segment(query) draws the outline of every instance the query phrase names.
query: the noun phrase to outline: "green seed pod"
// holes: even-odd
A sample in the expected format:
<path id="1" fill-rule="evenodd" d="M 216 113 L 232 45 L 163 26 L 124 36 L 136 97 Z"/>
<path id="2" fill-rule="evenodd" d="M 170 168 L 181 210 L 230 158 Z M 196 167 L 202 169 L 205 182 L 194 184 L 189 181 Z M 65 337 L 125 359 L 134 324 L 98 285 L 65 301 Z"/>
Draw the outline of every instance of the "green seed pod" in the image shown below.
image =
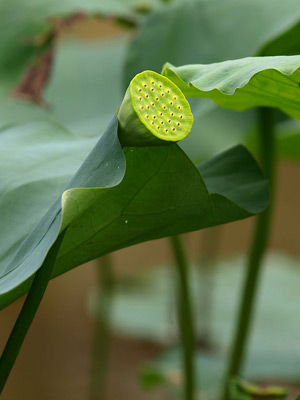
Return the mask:
<path id="1" fill-rule="evenodd" d="M 119 128 L 119 138 L 122 146 L 143 146 L 162 145 L 181 140 L 187 136 L 191 129 L 193 122 L 193 116 L 191 112 L 190 105 L 181 91 L 174 83 L 167 78 L 152 71 L 144 71 L 134 77 L 130 83 L 118 112 Z"/>

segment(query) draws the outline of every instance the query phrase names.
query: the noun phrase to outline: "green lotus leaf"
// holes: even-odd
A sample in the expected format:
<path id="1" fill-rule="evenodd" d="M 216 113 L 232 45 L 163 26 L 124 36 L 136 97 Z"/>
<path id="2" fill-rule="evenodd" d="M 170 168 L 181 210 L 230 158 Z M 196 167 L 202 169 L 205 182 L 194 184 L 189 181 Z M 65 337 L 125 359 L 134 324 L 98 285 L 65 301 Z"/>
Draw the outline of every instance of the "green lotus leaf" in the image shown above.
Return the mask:
<path id="1" fill-rule="evenodd" d="M 195 97 L 205 97 L 209 98 L 222 107 L 239 111 L 258 106 L 273 107 L 278 108 L 293 118 L 300 119 L 300 56 L 277 56 L 275 57 L 253 57 L 204 65 L 187 65 L 179 67 L 175 67 L 168 63 L 164 66 L 163 74 L 175 83 L 183 92 L 186 96 Z"/>
<path id="2" fill-rule="evenodd" d="M 177 145 L 142 147 L 127 147 L 122 150 L 118 136 L 118 124 L 116 116 L 67 186 L 67 176 L 72 176 L 75 164 L 80 165 L 80 161 L 93 145 L 93 140 L 88 141 L 69 134 L 49 121 L 33 124 L 34 132 L 30 132 L 30 125 L 7 128 L 0 133 L 0 169 L 7 177 L 1 183 L 0 214 L 6 217 L 2 220 L 1 234 L 4 239 L 1 243 L 0 270 L 0 307 L 2 308 L 26 292 L 30 286 L 34 273 L 40 268 L 46 255 L 61 231 L 67 228 L 53 271 L 54 277 L 90 260 L 112 251 L 141 242 L 199 229 L 248 217 L 262 211 L 268 205 L 268 187 L 257 164 L 245 148 L 238 146 L 200 165 L 198 169 Z M 14 148 L 14 152 L 8 151 L 8 143 Z M 23 219 L 26 223 L 22 229 Z"/>

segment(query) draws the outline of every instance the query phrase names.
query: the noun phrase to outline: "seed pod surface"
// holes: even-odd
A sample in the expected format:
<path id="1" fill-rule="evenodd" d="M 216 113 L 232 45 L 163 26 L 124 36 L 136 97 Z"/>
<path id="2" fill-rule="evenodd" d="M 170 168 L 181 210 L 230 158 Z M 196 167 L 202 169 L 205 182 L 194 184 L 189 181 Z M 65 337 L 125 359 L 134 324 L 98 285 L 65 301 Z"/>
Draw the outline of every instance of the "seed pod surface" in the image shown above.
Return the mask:
<path id="1" fill-rule="evenodd" d="M 168 144 L 164 142 L 175 142 L 183 139 L 190 132 L 193 122 L 193 116 L 188 102 L 183 94 L 177 86 L 167 78 L 152 71 L 144 71 L 133 78 L 122 102 L 118 115 L 121 128 L 121 132 L 119 136 L 124 145 L 129 145 L 144 146 Z"/>

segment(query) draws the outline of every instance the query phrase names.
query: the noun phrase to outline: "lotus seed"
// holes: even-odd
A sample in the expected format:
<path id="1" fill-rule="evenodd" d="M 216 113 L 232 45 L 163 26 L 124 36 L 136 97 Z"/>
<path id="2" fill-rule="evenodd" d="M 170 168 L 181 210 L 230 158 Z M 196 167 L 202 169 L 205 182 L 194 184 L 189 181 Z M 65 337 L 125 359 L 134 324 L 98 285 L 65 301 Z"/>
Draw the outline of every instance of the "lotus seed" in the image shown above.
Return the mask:
<path id="1" fill-rule="evenodd" d="M 156 117 L 156 115 L 153 115 L 153 119 L 157 118 Z"/>
<path id="2" fill-rule="evenodd" d="M 160 126 L 157 126 L 157 129 L 160 129 Z"/>
<path id="3" fill-rule="evenodd" d="M 153 81 L 150 82 L 153 84 L 155 84 L 155 82 Z"/>
<path id="4" fill-rule="evenodd" d="M 168 129 L 166 127 L 165 132 L 168 132 Z"/>
<path id="5" fill-rule="evenodd" d="M 148 94 L 144 97 L 149 98 L 149 95 Z"/>
<path id="6" fill-rule="evenodd" d="M 162 116 L 163 114 L 164 113 L 160 112 L 159 115 Z"/>
<path id="7" fill-rule="evenodd" d="M 162 85 L 160 83 L 159 87 L 162 88 Z"/>
<path id="8" fill-rule="evenodd" d="M 150 109 L 150 106 L 149 105 L 145 108 Z"/>
<path id="9" fill-rule="evenodd" d="M 164 109 L 166 109 L 166 106 L 161 107 Z"/>
<path id="10" fill-rule="evenodd" d="M 142 90 L 143 89 L 139 88 L 138 91 L 141 92 Z"/>
<path id="11" fill-rule="evenodd" d="M 176 108 L 181 109 L 181 107 L 179 106 Z"/>
<path id="12" fill-rule="evenodd" d="M 178 121 L 177 126 L 180 126 L 180 123 Z"/>
<path id="13" fill-rule="evenodd" d="M 172 128 L 172 131 L 175 131 L 175 128 Z"/>
<path id="14" fill-rule="evenodd" d="M 172 112 L 169 114 L 172 116 L 174 116 L 174 113 Z"/>
<path id="15" fill-rule="evenodd" d="M 160 98 L 156 97 L 155 100 L 158 101 L 159 99 Z"/>
<path id="16" fill-rule="evenodd" d="M 144 109 L 144 106 L 139 107 L 142 109 Z"/>
<path id="17" fill-rule="evenodd" d="M 174 96 L 173 99 L 176 100 L 177 98 L 178 97 Z"/>
<path id="18" fill-rule="evenodd" d="M 169 118 L 168 123 L 171 123 L 171 120 Z"/>
<path id="19" fill-rule="evenodd" d="M 182 120 L 183 116 L 181 114 L 179 118 L 181 118 Z"/>
<path id="20" fill-rule="evenodd" d="M 146 115 L 146 118 L 149 118 L 149 115 Z"/>
<path id="21" fill-rule="evenodd" d="M 167 90 L 167 93 L 170 93 L 170 90 Z"/>
<path id="22" fill-rule="evenodd" d="M 168 104 L 173 105 L 173 102 L 172 101 Z"/>
<path id="23" fill-rule="evenodd" d="M 153 106 L 155 106 L 155 103 L 153 102 L 150 104 Z"/>
<path id="24" fill-rule="evenodd" d="M 144 84 L 144 87 L 147 87 L 147 84 Z"/>
<path id="25" fill-rule="evenodd" d="M 139 100 L 142 100 L 142 97 L 139 97 Z"/>
<path id="26" fill-rule="evenodd" d="M 162 121 L 159 123 L 164 124 L 164 122 Z"/>
<path id="27" fill-rule="evenodd" d="M 154 88 L 151 88 L 152 93 L 154 90 Z"/>

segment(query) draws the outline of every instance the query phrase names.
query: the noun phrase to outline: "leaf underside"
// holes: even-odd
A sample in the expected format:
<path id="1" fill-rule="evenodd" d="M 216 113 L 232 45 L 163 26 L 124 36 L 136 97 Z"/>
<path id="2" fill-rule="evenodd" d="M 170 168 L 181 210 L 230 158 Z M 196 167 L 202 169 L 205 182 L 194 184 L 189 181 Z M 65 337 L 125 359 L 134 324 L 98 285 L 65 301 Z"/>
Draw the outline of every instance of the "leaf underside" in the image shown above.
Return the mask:
<path id="1" fill-rule="evenodd" d="M 278 108 L 290 116 L 296 119 L 300 119 L 300 56 L 278 56 L 274 57 L 252 57 L 213 64 L 201 65 L 188 65 L 179 67 L 175 67 L 167 63 L 163 70 L 163 74 L 173 81 L 183 91 L 186 96 L 193 97 L 204 97 L 209 98 L 222 107 L 238 111 L 242 111 L 249 108 L 261 106 Z"/>

